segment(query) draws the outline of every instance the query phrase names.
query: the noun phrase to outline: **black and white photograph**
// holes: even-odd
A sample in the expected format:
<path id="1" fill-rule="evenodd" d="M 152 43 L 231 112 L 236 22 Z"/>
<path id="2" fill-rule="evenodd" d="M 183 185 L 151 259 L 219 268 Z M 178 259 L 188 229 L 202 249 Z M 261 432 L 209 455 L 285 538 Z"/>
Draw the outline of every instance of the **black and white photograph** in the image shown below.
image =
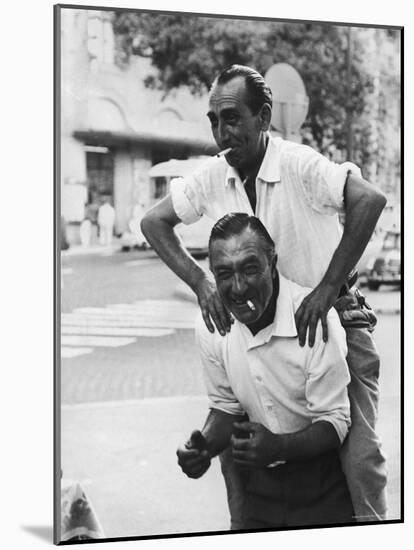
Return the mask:
<path id="1" fill-rule="evenodd" d="M 357 22 L 265 17 L 252 8 L 249 15 L 180 12 L 117 6 L 54 5 L 55 183 L 56 265 L 54 543 L 68 543 L 232 534 L 319 528 L 375 526 L 380 538 L 382 525 L 403 522 L 402 381 L 403 205 L 402 132 L 404 24 Z"/>

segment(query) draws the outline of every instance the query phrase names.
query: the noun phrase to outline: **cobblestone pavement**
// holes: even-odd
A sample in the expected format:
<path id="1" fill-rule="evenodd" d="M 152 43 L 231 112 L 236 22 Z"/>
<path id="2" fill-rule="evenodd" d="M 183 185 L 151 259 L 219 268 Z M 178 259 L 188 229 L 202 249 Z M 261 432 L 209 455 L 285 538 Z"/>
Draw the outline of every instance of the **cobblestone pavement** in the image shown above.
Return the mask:
<path id="1" fill-rule="evenodd" d="M 136 343 L 123 348 L 122 362 L 117 361 L 118 354 L 116 349 L 99 348 L 94 351 L 94 363 L 91 364 L 89 355 L 77 358 L 76 363 L 71 359 L 63 360 L 61 372 L 61 392 L 62 404 L 78 403 L 96 401 L 106 401 L 180 395 L 203 395 L 205 391 L 197 351 L 195 347 L 193 330 L 177 330 L 172 334 L 156 338 L 138 337 Z"/>

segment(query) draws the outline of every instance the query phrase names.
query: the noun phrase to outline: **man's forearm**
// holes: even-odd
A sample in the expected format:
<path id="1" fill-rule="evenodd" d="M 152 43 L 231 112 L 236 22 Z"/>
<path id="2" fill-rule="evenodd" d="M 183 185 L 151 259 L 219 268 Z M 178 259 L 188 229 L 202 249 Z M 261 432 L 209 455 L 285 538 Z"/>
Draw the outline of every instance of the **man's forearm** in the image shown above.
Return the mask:
<path id="1" fill-rule="evenodd" d="M 370 239 L 380 215 L 386 203 L 386 199 L 384 195 L 367 182 L 350 174 L 345 187 L 344 196 L 346 215 L 343 236 L 332 258 L 322 282 L 338 288 L 343 284 L 345 276 L 355 267 Z"/>
<path id="2" fill-rule="evenodd" d="M 211 456 L 215 456 L 222 452 L 230 443 L 231 436 L 234 430 L 234 422 L 239 422 L 243 420 L 243 416 L 232 415 L 216 409 L 211 409 L 204 425 L 202 432 L 207 442 L 207 448 Z"/>
<path id="3" fill-rule="evenodd" d="M 205 277 L 205 272 L 200 265 L 196 262 L 182 245 L 172 225 L 166 220 L 158 219 L 154 216 L 148 215 L 141 221 L 141 228 L 143 233 L 148 241 L 160 257 L 173 272 L 194 290 L 201 278 Z"/>
<path id="4" fill-rule="evenodd" d="M 340 447 L 340 441 L 335 428 L 329 421 L 320 421 L 313 424 L 307 428 L 298 432 L 287 434 L 275 434 L 275 460 L 305 460 L 313 458 L 329 451 Z"/>

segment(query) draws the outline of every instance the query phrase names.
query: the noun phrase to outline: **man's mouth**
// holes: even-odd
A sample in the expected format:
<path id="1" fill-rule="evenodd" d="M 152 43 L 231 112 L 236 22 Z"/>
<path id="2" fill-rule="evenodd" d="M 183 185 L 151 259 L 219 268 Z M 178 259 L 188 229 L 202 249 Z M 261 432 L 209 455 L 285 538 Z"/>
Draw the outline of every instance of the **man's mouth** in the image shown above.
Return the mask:
<path id="1" fill-rule="evenodd" d="M 230 147 L 227 148 L 222 150 L 215 156 L 220 157 L 230 154 L 228 153 L 231 153 L 232 149 L 231 147 Z"/>
<path id="2" fill-rule="evenodd" d="M 256 308 L 251 300 L 247 299 L 234 299 L 233 297 L 232 302 L 237 308 L 246 308 L 250 310 L 250 311 L 254 311 L 257 309 Z"/>

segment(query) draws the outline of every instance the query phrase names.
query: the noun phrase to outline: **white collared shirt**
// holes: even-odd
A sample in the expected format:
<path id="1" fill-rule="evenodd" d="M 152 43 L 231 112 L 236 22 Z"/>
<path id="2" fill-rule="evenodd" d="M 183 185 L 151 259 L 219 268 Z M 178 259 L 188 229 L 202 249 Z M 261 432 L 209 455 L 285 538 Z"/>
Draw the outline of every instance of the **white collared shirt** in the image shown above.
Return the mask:
<path id="1" fill-rule="evenodd" d="M 351 163 L 337 164 L 328 160 L 308 146 L 270 137 L 269 143 L 261 166 L 256 179 L 257 202 L 255 215 L 261 219 L 275 243 L 278 256 L 278 268 L 284 276 L 301 285 L 313 288 L 320 282 L 339 243 L 342 233 L 338 215 L 343 209 L 343 191 L 348 171 L 360 175 L 359 169 Z M 234 212 L 253 213 L 242 182 L 236 170 L 229 166 L 224 157 L 208 159 L 202 167 L 189 177 L 171 180 L 171 195 L 176 214 L 186 224 L 194 223 L 204 214 L 215 222 L 227 213 Z"/>
<path id="2" fill-rule="evenodd" d="M 334 309 L 329 310 L 327 318 L 330 339 L 323 343 L 321 329 L 318 325 L 314 346 L 299 347 L 294 314 L 308 290 L 280 276 L 280 286 L 274 322 L 253 336 L 248 328 L 236 320 L 230 332 L 223 337 L 216 331 L 212 334 L 208 331 L 200 314 L 197 320 L 196 333 L 211 408 L 221 410 L 230 414 L 248 414 L 250 421 L 260 423 L 274 433 L 290 433 L 299 431 L 318 421 L 324 420 L 333 424 L 342 443 L 350 425 L 350 409 L 347 390 L 350 378 L 346 360 L 347 350 L 345 332 Z"/>

